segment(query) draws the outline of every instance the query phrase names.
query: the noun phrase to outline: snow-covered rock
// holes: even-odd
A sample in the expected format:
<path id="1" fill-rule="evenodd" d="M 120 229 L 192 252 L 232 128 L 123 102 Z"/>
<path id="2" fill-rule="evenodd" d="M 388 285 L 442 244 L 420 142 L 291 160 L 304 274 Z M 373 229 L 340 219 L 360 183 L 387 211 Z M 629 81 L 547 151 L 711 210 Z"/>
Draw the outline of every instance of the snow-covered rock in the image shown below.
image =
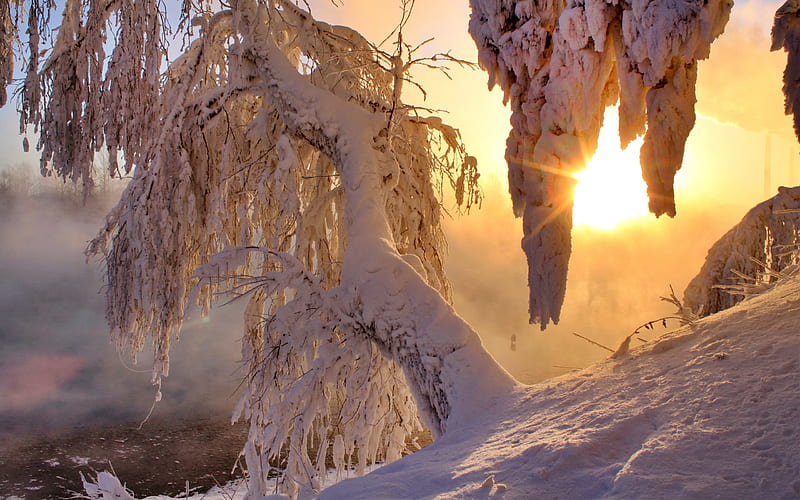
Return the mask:
<path id="1" fill-rule="evenodd" d="M 738 224 L 732 228 L 712 246 L 700 271 L 688 285 L 684 295 L 684 303 L 688 310 L 700 316 L 712 314 L 736 304 L 748 295 L 760 293 L 774 285 L 779 278 L 796 270 L 800 257 L 797 250 L 800 246 L 800 186 L 794 187 L 779 187 L 777 195 L 751 208 Z"/>

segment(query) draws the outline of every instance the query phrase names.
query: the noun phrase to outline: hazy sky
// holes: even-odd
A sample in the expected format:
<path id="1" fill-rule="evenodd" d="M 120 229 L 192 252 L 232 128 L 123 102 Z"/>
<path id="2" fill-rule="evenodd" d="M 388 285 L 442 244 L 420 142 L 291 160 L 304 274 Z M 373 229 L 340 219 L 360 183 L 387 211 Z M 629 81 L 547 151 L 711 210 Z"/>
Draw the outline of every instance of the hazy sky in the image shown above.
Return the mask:
<path id="1" fill-rule="evenodd" d="M 527 381 L 563 372 L 563 366 L 580 366 L 608 354 L 569 334 L 576 331 L 613 346 L 637 326 L 671 310 L 657 299 L 673 284 L 678 295 L 700 267 L 707 248 L 745 213 L 746 209 L 775 191 L 778 185 L 800 183 L 800 165 L 789 119 L 783 115 L 780 78 L 786 55 L 769 52 L 769 27 L 780 0 L 737 1 L 727 31 L 712 47 L 711 59 L 700 64 L 698 90 L 698 122 L 688 141 L 684 165 L 677 178 L 678 217 L 673 220 L 640 215 L 611 230 L 577 226 L 566 302 L 561 324 L 542 334 L 527 324 L 526 266 L 519 245 L 522 230 L 511 214 L 505 178 L 504 146 L 508 130 L 508 110 L 502 106 L 500 92 L 487 90 L 484 71 L 453 68 L 451 80 L 425 69 L 413 73 L 428 91 L 427 106 L 445 109 L 444 119 L 459 128 L 471 154 L 478 157 L 486 200 L 483 209 L 447 222 L 450 241 L 450 273 L 456 289 L 456 309 L 478 329 L 491 351 L 514 373 Z M 404 36 L 409 43 L 435 37 L 424 53 L 449 50 L 457 57 L 476 60 L 476 49 L 467 32 L 468 8 L 467 0 L 417 0 L 414 14 Z M 328 0 L 312 0 L 313 14 L 332 23 L 351 25 L 373 40 L 383 39 L 400 17 L 399 1 L 344 0 L 338 9 Z M 36 154 L 22 155 L 13 104 L 0 111 L 0 147 L 4 153 L 1 165 L 37 161 Z M 628 152 L 624 160 L 614 159 L 614 130 L 606 130 L 600 144 L 610 146 L 610 161 L 634 180 L 640 177 L 636 152 Z M 609 187 L 584 186 L 588 192 L 602 193 L 589 206 L 596 207 L 610 199 L 641 196 L 624 190 L 636 183 L 619 179 Z M 770 136 L 771 184 L 764 189 L 767 132 Z M 518 350 L 510 350 L 510 334 L 517 334 Z M 419 96 L 408 96 L 421 104 Z M 794 157 L 795 171 L 789 170 Z"/>

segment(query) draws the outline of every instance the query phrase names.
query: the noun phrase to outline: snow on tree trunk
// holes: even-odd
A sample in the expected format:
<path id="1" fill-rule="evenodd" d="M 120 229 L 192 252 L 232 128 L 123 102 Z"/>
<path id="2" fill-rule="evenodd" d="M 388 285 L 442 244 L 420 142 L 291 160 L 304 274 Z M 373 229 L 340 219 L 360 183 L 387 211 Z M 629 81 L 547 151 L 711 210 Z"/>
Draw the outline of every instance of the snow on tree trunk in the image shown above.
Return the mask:
<path id="1" fill-rule="evenodd" d="M 394 122 L 383 114 L 370 113 L 362 107 L 314 85 L 293 66 L 273 40 L 274 32 L 268 28 L 281 14 L 253 2 L 242 1 L 232 5 L 240 32 L 253 32 L 246 40 L 247 55 L 262 74 L 268 96 L 290 134 L 306 140 L 331 160 L 339 174 L 345 201 L 342 224 L 347 245 L 344 251 L 340 285 L 335 289 L 335 304 L 326 303 L 325 292 L 317 292 L 326 317 L 338 316 L 337 328 L 346 333 L 344 337 L 350 343 L 364 338 L 375 344 L 383 355 L 401 367 L 423 421 L 436 437 L 451 425 L 456 425 L 490 402 L 495 395 L 509 390 L 515 383 L 483 348 L 477 335 L 452 309 L 440 293 L 426 283 L 423 261 L 415 254 L 400 255 L 387 210 L 388 201 L 404 173 L 391 139 Z M 265 430 L 254 438 L 248 465 L 260 455 L 258 447 L 274 452 L 292 431 L 281 421 L 291 416 L 291 412 L 265 425 Z M 323 365 L 310 380 L 318 380 L 321 385 L 331 383 L 323 376 L 333 366 L 339 380 L 343 380 L 340 351 L 320 349 L 316 363 Z M 309 383 L 304 381 L 292 388 L 283 405 L 296 409 L 307 402 L 307 392 L 296 389 Z M 339 464 L 348 447 L 334 441 L 334 462 Z M 374 454 L 374 446 L 357 443 L 360 453 Z M 291 474 L 302 473 L 302 468 L 289 465 Z M 360 427 L 358 433 L 369 436 L 368 428 Z M 305 421 L 308 411 L 300 410 L 301 421 Z M 357 463 L 363 468 L 365 461 L 361 455 Z M 326 435 L 322 432 L 318 437 L 326 444 Z M 300 439 L 305 439 L 308 431 L 302 431 Z M 384 411 L 375 406 L 370 412 Z"/>
<path id="2" fill-rule="evenodd" d="M 527 255 L 530 319 L 545 328 L 551 320 L 557 324 L 564 297 L 571 246 L 572 211 L 575 176 L 595 150 L 605 107 L 619 101 L 621 143 L 623 147 L 640 135 L 646 135 L 640 157 L 653 214 L 674 216 L 673 177 L 681 165 L 685 141 L 693 125 L 697 60 L 708 56 L 711 42 L 722 32 L 733 3 L 729 0 L 637 0 L 630 2 L 595 0 L 544 1 L 471 0 L 470 32 L 478 47 L 480 64 L 489 74 L 489 87 L 499 84 L 512 108 L 511 127 L 505 156 L 509 167 L 509 185 L 515 215 L 524 217 L 522 247 Z"/>
<path id="3" fill-rule="evenodd" d="M 684 293 L 684 305 L 699 316 L 706 316 L 731 307 L 745 298 L 751 293 L 775 283 L 777 277 L 800 264 L 800 187 L 780 187 L 777 195 L 753 207 L 736 226 L 731 229 L 711 247 L 700 272 L 691 280 Z"/>
<path id="4" fill-rule="evenodd" d="M 513 384 L 512 379 L 484 350 L 476 333 L 456 314 L 439 293 L 424 282 L 422 262 L 415 255 L 403 256 L 398 253 L 386 211 L 386 198 L 397 183 L 401 167 L 396 160 L 388 140 L 390 124 L 383 115 L 373 114 L 313 85 L 300 75 L 276 46 L 268 29 L 268 9 L 243 0 L 237 9 L 254 29 L 251 51 L 267 85 L 268 93 L 288 129 L 307 140 L 331 158 L 339 171 L 345 195 L 344 226 L 347 240 L 340 288 L 345 295 L 346 313 L 353 322 L 349 328 L 376 343 L 380 349 L 403 368 L 424 420 L 436 437 L 444 432 L 453 419 L 464 418 L 476 409 L 475 403 L 488 400 L 497 392 L 504 392 Z"/>
<path id="5" fill-rule="evenodd" d="M 800 0 L 788 0 L 776 11 L 772 32 L 772 45 L 771 50 L 775 51 L 782 48 L 788 53 L 788 57 L 783 79 L 784 83 L 783 90 L 785 97 L 785 113 L 794 116 L 794 131 L 800 141 Z"/>

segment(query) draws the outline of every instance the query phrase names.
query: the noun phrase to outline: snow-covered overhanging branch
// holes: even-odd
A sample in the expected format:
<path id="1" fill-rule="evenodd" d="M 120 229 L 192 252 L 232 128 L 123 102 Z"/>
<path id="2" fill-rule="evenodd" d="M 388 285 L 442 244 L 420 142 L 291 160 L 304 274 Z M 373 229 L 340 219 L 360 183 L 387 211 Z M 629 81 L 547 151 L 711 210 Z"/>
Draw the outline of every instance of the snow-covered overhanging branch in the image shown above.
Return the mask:
<path id="1" fill-rule="evenodd" d="M 510 189 L 515 215 L 523 217 L 523 247 L 529 263 L 530 319 L 545 328 L 550 321 L 558 322 L 565 293 L 568 264 L 571 252 L 572 212 L 575 175 L 595 151 L 605 107 L 619 101 L 621 146 L 625 146 L 642 133 L 645 141 L 640 154 L 643 176 L 647 184 L 650 210 L 656 215 L 675 215 L 673 179 L 682 162 L 685 141 L 695 122 L 694 106 L 697 60 L 708 57 L 711 42 L 722 33 L 733 4 L 732 0 L 547 0 L 543 1 L 471 0 L 470 31 L 478 47 L 480 64 L 489 74 L 489 88 L 499 84 L 512 108 L 511 129 L 506 148 Z"/>
<path id="2" fill-rule="evenodd" d="M 482 348 L 476 334 L 424 280 L 424 267 L 417 256 L 400 254 L 395 246 L 386 201 L 403 173 L 403 164 L 389 141 L 395 124 L 390 120 L 314 85 L 297 72 L 279 49 L 268 26 L 275 18 L 284 16 L 284 11 L 242 1 L 233 9 L 240 18 L 244 33 L 251 25 L 252 35 L 248 53 L 263 75 L 268 95 L 292 134 L 302 137 L 329 156 L 339 172 L 346 200 L 343 224 L 348 243 L 343 260 L 341 284 L 338 289 L 341 314 L 350 319 L 340 325 L 355 338 L 366 338 L 375 344 L 381 352 L 401 366 L 425 423 L 436 436 L 477 409 L 476 401 L 489 401 L 497 390 L 506 391 L 512 384 L 511 379 Z"/>
<path id="3" fill-rule="evenodd" d="M 782 48 L 786 51 L 788 56 L 783 78 L 784 85 L 783 90 L 785 97 L 785 113 L 793 115 L 795 133 L 800 141 L 800 0 L 788 0 L 776 11 L 772 32 L 772 51 L 778 50 Z"/>

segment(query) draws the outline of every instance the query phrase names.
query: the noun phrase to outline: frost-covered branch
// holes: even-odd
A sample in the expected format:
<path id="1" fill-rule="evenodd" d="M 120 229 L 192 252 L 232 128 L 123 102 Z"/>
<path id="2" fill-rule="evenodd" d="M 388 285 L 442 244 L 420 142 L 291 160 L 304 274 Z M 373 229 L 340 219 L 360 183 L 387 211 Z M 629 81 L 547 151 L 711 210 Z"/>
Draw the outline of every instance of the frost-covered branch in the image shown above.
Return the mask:
<path id="1" fill-rule="evenodd" d="M 249 363 L 245 380 L 249 395 L 241 400 L 237 413 L 250 419 L 253 432 L 245 450 L 252 489 L 264 491 L 266 478 L 271 469 L 264 464 L 278 464 L 286 491 L 296 494 L 298 486 L 292 478 L 303 478 L 306 487 L 318 490 L 331 462 L 341 471 L 354 464 L 361 473 L 370 462 L 395 460 L 406 452 L 406 438 L 421 429 L 415 406 L 396 365 L 382 356 L 366 338 L 346 335 L 340 325 L 351 320 L 343 316 L 338 289 L 326 289 L 320 277 L 310 273 L 293 255 L 257 247 L 229 247 L 198 269 L 196 276 L 204 283 L 212 285 L 226 283 L 237 288 L 237 296 L 250 299 L 246 314 L 245 356 Z M 249 261 L 268 271 L 256 276 L 242 276 L 236 272 Z"/>
<path id="2" fill-rule="evenodd" d="M 665 0 L 618 2 L 600 0 L 536 1 L 471 0 L 470 31 L 479 49 L 479 63 L 489 74 L 489 88 L 499 84 L 512 111 L 511 128 L 506 150 L 511 194 L 515 215 L 523 217 L 523 247 L 529 261 L 530 319 L 545 328 L 550 321 L 558 322 L 565 291 L 567 271 L 571 250 L 572 207 L 575 176 L 595 150 L 605 107 L 620 100 L 620 136 L 623 147 L 642 133 L 645 137 L 640 159 L 653 214 L 674 216 L 673 177 L 681 165 L 685 140 L 694 123 L 696 61 L 708 56 L 711 42 L 722 32 L 732 5 L 732 0 Z"/>
<path id="3" fill-rule="evenodd" d="M 467 351 L 488 371 L 487 378 L 494 382 L 511 379 L 480 349 L 478 337 L 425 282 L 420 273 L 423 269 L 417 257 L 411 256 L 404 258 L 395 249 L 385 201 L 400 175 L 400 167 L 387 140 L 388 131 L 383 121 L 362 108 L 313 86 L 294 69 L 279 50 L 265 27 L 268 10 L 246 2 L 247 8 L 240 7 L 244 22 L 255 24 L 250 50 L 264 74 L 269 95 L 288 127 L 328 154 L 339 170 L 347 201 L 344 214 L 344 227 L 349 243 L 345 253 L 341 288 L 350 292 L 356 323 L 352 327 L 380 346 L 382 350 L 403 367 L 426 423 L 435 434 L 443 432 L 463 390 L 461 378 L 453 376 L 462 369 L 452 364 Z M 473 396 L 483 397 L 477 387 L 472 387 Z"/>
<path id="4" fill-rule="evenodd" d="M 8 0 L 0 0 L 0 107 L 4 106 L 7 101 L 7 86 L 12 82 L 14 67 L 14 44 L 17 40 L 16 27 L 12 15 L 12 3 Z"/>
<path id="5" fill-rule="evenodd" d="M 730 307 L 757 291 L 771 286 L 786 272 L 790 271 L 800 264 L 800 253 L 798 247 L 800 238 L 800 187 L 780 187 L 778 195 L 757 205 L 749 211 L 738 224 L 731 229 L 711 247 L 701 270 L 689 284 L 684 293 L 684 305 L 699 316 L 706 316 Z"/>

